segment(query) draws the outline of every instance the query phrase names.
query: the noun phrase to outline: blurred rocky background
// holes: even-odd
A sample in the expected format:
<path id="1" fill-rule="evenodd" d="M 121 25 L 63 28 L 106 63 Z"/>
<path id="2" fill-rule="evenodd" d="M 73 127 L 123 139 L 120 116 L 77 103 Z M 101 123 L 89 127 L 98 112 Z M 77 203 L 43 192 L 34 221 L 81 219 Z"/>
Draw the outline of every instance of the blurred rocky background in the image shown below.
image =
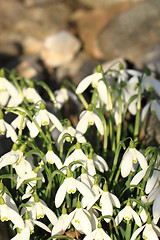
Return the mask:
<path id="1" fill-rule="evenodd" d="M 128 67 L 133 67 L 140 70 L 146 65 L 151 69 L 156 76 L 160 76 L 160 0 L 60 0 L 0 0 L 0 68 L 4 67 L 10 69 L 14 68 L 18 74 L 24 77 L 32 79 L 42 80 L 48 83 L 53 91 L 60 86 L 64 79 L 68 79 L 77 85 L 83 78 L 92 73 L 98 64 L 102 63 L 107 66 L 118 58 Z M 160 144 L 160 125 L 153 115 L 145 126 L 147 130 L 146 140 L 155 138 Z M 4 234 L 1 239 L 5 240 Z"/>

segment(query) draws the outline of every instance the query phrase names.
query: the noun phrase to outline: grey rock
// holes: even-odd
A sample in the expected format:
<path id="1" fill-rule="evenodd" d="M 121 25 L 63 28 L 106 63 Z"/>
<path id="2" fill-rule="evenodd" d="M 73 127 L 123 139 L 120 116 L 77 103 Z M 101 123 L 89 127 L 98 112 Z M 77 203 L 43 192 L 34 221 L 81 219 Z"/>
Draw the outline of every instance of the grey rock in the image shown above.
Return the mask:
<path id="1" fill-rule="evenodd" d="M 131 61 L 131 62 L 135 62 L 139 60 L 143 55 L 151 50 L 155 46 L 160 43 L 160 16 L 159 18 L 160 12 L 160 1 L 158 0 L 151 1 L 137 2 L 133 7 L 119 15 L 113 20 L 103 29 L 99 35 L 98 40 L 99 47 L 105 58 L 109 59 L 121 56 Z"/>

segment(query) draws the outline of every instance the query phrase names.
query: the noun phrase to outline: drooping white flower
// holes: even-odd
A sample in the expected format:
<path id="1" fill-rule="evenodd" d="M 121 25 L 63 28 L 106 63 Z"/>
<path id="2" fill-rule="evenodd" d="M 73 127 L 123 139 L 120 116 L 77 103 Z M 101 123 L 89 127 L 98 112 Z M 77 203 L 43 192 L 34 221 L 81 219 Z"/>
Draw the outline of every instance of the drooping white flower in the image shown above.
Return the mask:
<path id="1" fill-rule="evenodd" d="M 145 240 L 150 240 L 155 239 L 153 240 L 158 240 L 160 236 L 160 231 L 159 227 L 154 224 L 153 222 L 149 221 L 147 221 L 149 222 L 144 225 L 140 227 L 135 231 L 131 237 L 131 239 L 129 240 L 136 240 L 138 235 L 142 232 L 142 238 Z"/>
<path id="2" fill-rule="evenodd" d="M 133 140 L 130 141 L 130 145 L 129 147 L 124 154 L 122 158 L 121 165 L 121 174 L 124 178 L 128 176 L 131 171 L 134 172 L 136 170 L 138 161 L 142 169 L 146 169 L 148 166 L 146 158 L 143 155 L 143 154 L 138 151 L 135 147 Z"/>
<path id="3" fill-rule="evenodd" d="M 53 151 L 51 145 L 49 145 L 48 150 L 44 157 L 44 161 L 50 163 L 51 164 L 55 164 L 58 169 L 62 168 L 62 163 L 60 159 Z"/>
<path id="4" fill-rule="evenodd" d="M 105 232 L 101 225 L 101 223 L 98 223 L 98 225 L 96 229 L 95 229 L 90 233 L 86 236 L 85 235 L 84 240 L 111 240 L 110 236 Z"/>
<path id="5" fill-rule="evenodd" d="M 76 148 L 74 150 L 65 160 L 63 165 L 66 166 L 67 166 L 74 161 L 78 161 L 82 163 L 83 165 L 87 160 L 88 158 L 87 157 L 83 151 L 82 152 L 81 146 L 79 142 L 76 143 Z M 75 164 L 71 166 L 71 169 L 74 171 L 77 167 L 82 166 L 78 163 L 75 163 Z"/>
<path id="6" fill-rule="evenodd" d="M 67 89 L 68 88 L 61 87 L 61 88 L 57 90 L 54 92 L 56 103 L 58 108 L 61 109 L 65 102 L 67 102 L 69 99 L 70 98 L 72 99 L 74 103 L 78 106 L 80 103 L 77 97 L 74 93 Z"/>
<path id="7" fill-rule="evenodd" d="M 20 164 L 25 161 L 23 154 L 24 151 L 26 146 L 24 145 L 23 145 L 18 149 L 17 150 L 17 145 L 15 144 L 13 144 L 12 149 L 10 152 L 8 152 L 1 157 L 0 160 L 0 169 L 4 167 L 5 166 L 9 165 L 13 165 L 16 170 L 17 165 Z M 26 169 L 21 168 L 23 169 L 21 169 L 22 175 Z M 17 173 L 18 175 L 18 170 Z"/>
<path id="8" fill-rule="evenodd" d="M 0 77 L 0 105 L 2 106 L 6 106 L 6 103 L 8 107 L 13 107 L 17 106 L 21 103 L 23 98 L 22 97 L 16 87 L 9 81 L 5 78 L 4 77 Z M 9 99 L 9 103 L 8 101 Z"/>
<path id="9" fill-rule="evenodd" d="M 54 212 L 48 207 L 47 206 L 45 202 L 43 200 L 39 199 L 38 195 L 35 193 L 33 193 L 33 195 L 26 204 L 27 205 L 26 208 L 28 212 L 31 217 L 31 219 L 36 220 L 42 218 L 46 215 L 50 222 L 54 225 L 56 223 L 57 219 L 57 218 Z M 26 210 L 24 209 L 22 209 L 22 214 L 25 213 Z"/>
<path id="10" fill-rule="evenodd" d="M 97 88 L 97 90 L 99 94 L 99 96 L 102 102 L 107 105 L 108 103 L 107 93 L 107 89 L 105 83 L 102 81 L 103 77 L 102 73 L 101 73 L 95 72 L 97 73 L 94 73 L 88 76 L 81 81 L 78 86 L 76 90 L 76 94 L 79 94 L 84 92 L 89 86 L 91 84 L 93 88 Z"/>
<path id="11" fill-rule="evenodd" d="M 2 222 L 7 221 L 11 220 L 10 221 L 14 224 L 14 226 L 19 228 L 22 229 L 24 228 L 24 222 L 22 218 L 19 214 L 18 212 L 13 209 L 12 210 L 12 206 L 11 204 L 11 208 L 9 203 L 8 201 L 8 206 L 6 203 L 3 197 L 1 195 L 0 197 L 0 219 Z"/>
<path id="12" fill-rule="evenodd" d="M 65 232 L 65 231 L 68 226 L 65 225 L 65 223 L 67 216 L 68 216 L 67 211 L 65 207 L 65 205 L 63 205 L 62 209 L 62 213 L 58 219 L 57 220 L 54 226 L 53 226 L 51 235 L 53 236 L 54 235 L 58 235 L 64 232 Z"/>
<path id="13" fill-rule="evenodd" d="M 132 219 L 133 217 L 135 221 L 138 226 L 141 226 L 142 224 L 141 220 L 139 216 L 136 212 L 137 211 L 134 211 L 130 205 L 130 202 L 128 201 L 126 206 L 119 212 L 115 219 L 116 226 L 117 225 L 119 225 L 123 219 L 127 220 L 128 221 Z"/>
<path id="14" fill-rule="evenodd" d="M 93 110 L 93 106 L 91 105 L 89 105 L 87 110 L 82 111 L 80 115 L 80 119 L 76 127 L 77 132 L 81 133 L 83 136 L 87 130 L 89 125 L 93 125 L 95 124 L 97 128 L 101 135 L 104 135 L 104 131 L 103 124 L 101 120 L 96 111 L 97 110 Z"/>
<path id="15" fill-rule="evenodd" d="M 18 138 L 17 133 L 16 133 L 14 128 L 9 124 L 5 121 L 4 121 L 3 117 L 3 113 L 1 109 L 0 112 L 0 134 L 2 135 L 6 134 L 6 137 L 9 138 L 9 136 L 14 143 Z"/>
<path id="16" fill-rule="evenodd" d="M 146 115 L 149 110 L 149 108 L 152 114 L 156 114 L 157 117 L 160 122 L 160 100 L 154 99 L 155 100 L 150 100 L 143 109 L 142 112 L 141 117 L 141 121 L 143 121 Z"/>
<path id="17" fill-rule="evenodd" d="M 160 95 L 160 81 L 155 78 L 151 75 L 151 73 L 149 74 L 144 74 L 142 80 L 142 89 L 144 89 L 148 91 L 154 90 L 158 95 L 159 97 Z"/>
<path id="18" fill-rule="evenodd" d="M 76 191 L 77 189 L 83 196 L 87 196 L 92 202 L 94 198 L 94 196 L 91 190 L 83 183 L 72 177 L 71 171 L 68 168 L 67 170 L 67 177 L 66 177 L 61 185 L 58 190 L 55 197 L 55 204 L 57 208 L 60 207 L 65 197 L 66 193 L 66 192 L 70 194 L 74 194 Z"/>
<path id="19" fill-rule="evenodd" d="M 18 176 L 17 180 L 17 184 L 16 188 L 18 189 L 26 179 L 27 180 L 38 177 L 40 177 L 42 182 L 43 180 L 44 182 L 44 178 L 41 172 L 40 167 L 39 165 L 38 167 L 37 167 L 33 170 L 31 170 L 31 171 L 24 174 L 25 175 Z M 29 192 L 31 188 L 36 185 L 36 180 L 33 180 L 29 182 L 28 190 Z"/>
<path id="20" fill-rule="evenodd" d="M 39 111 L 37 112 L 33 118 L 35 122 L 27 121 L 27 125 L 30 131 L 30 135 L 33 139 L 34 138 L 38 135 L 39 131 L 39 128 L 36 126 L 35 121 L 39 127 L 47 125 L 49 125 L 50 121 L 52 122 L 59 131 L 62 131 L 63 129 L 62 125 L 57 117 L 53 114 L 47 111 L 43 102 L 41 102 Z"/>
<path id="21" fill-rule="evenodd" d="M 24 97 L 29 101 L 27 102 L 33 103 L 37 103 L 43 101 L 43 100 L 39 94 L 34 87 L 27 87 L 29 88 L 24 88 L 23 91 Z"/>
<path id="22" fill-rule="evenodd" d="M 113 206 L 118 207 L 116 208 L 120 208 L 120 202 L 118 198 L 113 194 L 108 191 L 108 188 L 106 182 L 103 187 L 103 190 L 101 194 L 100 201 L 100 205 L 102 209 L 102 214 L 103 216 L 108 215 L 112 216 L 113 214 Z M 104 218 L 104 220 L 108 223 L 111 219 L 109 218 Z"/>
<path id="23" fill-rule="evenodd" d="M 66 229 L 70 223 L 74 226 L 79 233 L 84 234 L 88 234 L 92 231 L 91 218 L 89 211 L 86 210 L 81 207 L 80 201 L 77 201 L 76 209 L 71 212 L 66 218 L 64 224 L 64 228 Z"/>

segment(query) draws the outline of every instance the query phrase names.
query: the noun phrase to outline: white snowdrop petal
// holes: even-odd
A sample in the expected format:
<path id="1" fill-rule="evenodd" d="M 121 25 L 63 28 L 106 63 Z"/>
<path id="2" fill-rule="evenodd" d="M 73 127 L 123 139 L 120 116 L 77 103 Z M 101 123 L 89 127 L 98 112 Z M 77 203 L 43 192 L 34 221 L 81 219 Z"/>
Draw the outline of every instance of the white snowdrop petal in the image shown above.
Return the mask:
<path id="1" fill-rule="evenodd" d="M 7 130 L 6 135 L 7 139 L 8 138 L 10 137 L 13 142 L 17 142 L 16 141 L 18 138 L 17 133 L 16 133 L 14 128 L 9 124 L 6 122 L 5 121 L 5 126 Z"/>
<path id="2" fill-rule="evenodd" d="M 49 208 L 48 208 L 44 202 L 45 201 L 40 200 L 40 202 L 44 212 L 50 221 L 54 226 L 55 222 L 56 224 L 57 218 L 54 212 Z"/>
<path id="3" fill-rule="evenodd" d="M 148 166 L 147 161 L 143 154 L 139 151 L 136 149 L 134 150 L 136 150 L 136 154 L 138 159 L 138 161 L 142 169 L 146 169 Z"/>
<path id="4" fill-rule="evenodd" d="M 55 199 L 55 205 L 57 208 L 60 207 L 65 197 L 66 193 L 67 186 L 67 182 L 65 178 L 64 181 L 60 187 L 59 188 L 56 194 Z"/>
<path id="5" fill-rule="evenodd" d="M 118 226 L 121 222 L 125 215 L 125 208 L 123 208 L 118 214 L 115 219 L 116 226 Z"/>
<path id="6" fill-rule="evenodd" d="M 144 239 L 154 240 L 158 240 L 159 239 L 157 235 L 153 229 L 152 226 L 152 224 L 146 224 L 146 228 L 145 226 L 142 236 Z"/>
<path id="7" fill-rule="evenodd" d="M 92 73 L 92 75 L 90 75 L 83 79 L 79 84 L 76 90 L 76 94 L 79 94 L 84 92 L 88 87 L 91 83 L 93 78 L 94 73 L 93 75 Z"/>
<path id="8" fill-rule="evenodd" d="M 97 88 L 99 95 L 99 96 L 102 102 L 107 105 L 108 104 L 107 91 L 106 85 L 105 85 L 103 81 L 99 81 L 98 86 L 98 90 Z"/>
<path id="9" fill-rule="evenodd" d="M 143 122 L 148 111 L 150 107 L 151 103 L 150 101 L 149 104 L 148 102 L 142 110 L 141 117 L 141 121 Z"/>
<path id="10" fill-rule="evenodd" d="M 61 123 L 58 118 L 54 115 L 52 113 L 48 112 L 48 115 L 52 123 L 55 124 L 56 128 L 61 132 L 63 131 L 63 127 Z"/>
<path id="11" fill-rule="evenodd" d="M 94 196 L 91 190 L 83 183 L 75 179 L 74 180 L 75 184 L 78 190 L 83 196 L 87 196 L 89 198 L 87 199 L 94 200 Z"/>
<path id="12" fill-rule="evenodd" d="M 139 234 L 143 229 L 145 226 L 146 225 L 144 225 L 140 227 L 132 234 L 134 235 L 132 235 L 130 240 L 136 240 L 136 239 Z"/>
<path id="13" fill-rule="evenodd" d="M 116 198 L 118 197 L 113 194 L 111 192 L 110 195 L 111 201 L 114 206 L 118 208 L 120 208 L 120 202 L 118 198 Z"/>
<path id="14" fill-rule="evenodd" d="M 77 133 L 81 133 L 82 135 L 87 131 L 88 125 L 88 111 L 86 111 L 84 115 L 83 113 L 83 115 L 80 119 L 76 127 L 76 129 Z"/>
<path id="15" fill-rule="evenodd" d="M 127 151 L 125 152 L 122 158 L 121 167 L 121 174 L 123 178 L 124 176 L 124 178 L 128 176 L 132 168 L 132 154 L 129 150 L 125 150 Z"/>
<path id="16" fill-rule="evenodd" d="M 159 192 L 155 199 L 153 203 L 153 208 L 152 209 L 153 213 L 153 217 L 156 218 L 160 218 L 160 209 L 159 205 L 160 201 L 160 192 Z"/>
<path id="17" fill-rule="evenodd" d="M 160 172 L 155 170 L 150 178 L 148 178 L 147 183 L 145 189 L 145 191 L 147 194 L 151 192 L 155 185 L 158 179 L 159 173 Z"/>
<path id="18" fill-rule="evenodd" d="M 139 227 L 142 226 L 142 223 L 140 218 L 138 214 L 132 209 L 131 212 L 132 210 L 132 214 L 134 219 L 136 223 Z"/>
<path id="19" fill-rule="evenodd" d="M 148 168 L 144 169 L 143 169 L 136 174 L 133 178 L 130 183 L 130 185 L 138 185 L 141 180 L 142 180 L 145 175 Z"/>
<path id="20" fill-rule="evenodd" d="M 104 135 L 104 130 L 102 122 L 99 116 L 95 113 L 94 114 L 94 121 L 97 128 L 101 135 Z"/>

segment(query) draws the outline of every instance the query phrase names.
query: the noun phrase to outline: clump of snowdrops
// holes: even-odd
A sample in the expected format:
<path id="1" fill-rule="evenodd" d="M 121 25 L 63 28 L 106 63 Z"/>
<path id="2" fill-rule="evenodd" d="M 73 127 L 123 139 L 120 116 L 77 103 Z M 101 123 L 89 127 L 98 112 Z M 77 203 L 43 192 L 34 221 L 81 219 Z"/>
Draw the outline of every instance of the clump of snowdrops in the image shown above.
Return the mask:
<path id="1" fill-rule="evenodd" d="M 9 151 L 2 155 L 0 159 L 0 218 L 2 222 L 6 222 L 11 240 L 71 239 L 98 240 L 106 239 L 121 240 L 150 239 L 159 240 L 160 230 L 158 226 L 160 215 L 160 151 L 159 147 L 142 145 L 139 136 L 141 126 L 147 114 L 155 114 L 160 121 L 160 82 L 151 73 L 147 67 L 143 73 L 132 69 L 125 69 L 120 62 L 118 70 L 112 66 L 106 71 L 99 65 L 96 72 L 82 80 L 77 87 L 70 82 L 65 81 L 61 88 L 53 92 L 45 82 L 27 79 L 17 76 L 14 71 L 0 70 L 0 122 L 1 146 L 5 138 L 10 138 L 12 143 Z M 78 117 L 78 121 L 74 127 L 69 117 L 65 118 L 63 112 L 64 105 L 69 99 L 74 102 L 75 108 L 82 110 Z M 47 99 L 43 99 L 37 89 L 43 90 Z M 8 123 L 6 119 L 10 119 Z"/>

